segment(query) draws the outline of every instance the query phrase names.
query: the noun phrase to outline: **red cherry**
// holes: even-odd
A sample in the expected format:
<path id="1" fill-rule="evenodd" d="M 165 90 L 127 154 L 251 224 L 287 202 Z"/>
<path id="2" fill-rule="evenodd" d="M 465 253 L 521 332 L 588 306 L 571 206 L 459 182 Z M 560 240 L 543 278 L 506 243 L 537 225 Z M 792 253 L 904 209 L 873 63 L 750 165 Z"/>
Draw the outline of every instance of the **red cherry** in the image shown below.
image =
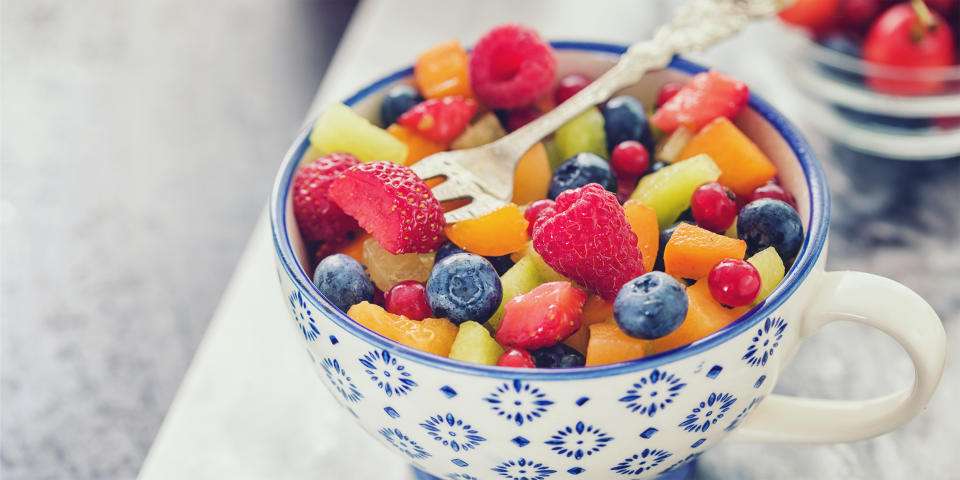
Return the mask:
<path id="1" fill-rule="evenodd" d="M 903 3 L 895 5 L 884 12 L 871 28 L 866 37 L 863 48 L 863 57 L 866 61 L 884 65 L 913 68 L 950 66 L 956 62 L 956 50 L 953 33 L 947 21 L 937 12 L 928 10 L 921 0 L 913 3 Z M 923 79 L 908 79 L 890 78 L 881 74 L 872 74 L 868 70 L 867 83 L 872 89 L 886 93 L 908 95 L 926 95 L 938 93 L 944 89 L 946 83 L 944 79 L 931 78 Z"/>
<path id="2" fill-rule="evenodd" d="M 611 153 L 611 165 L 618 177 L 636 178 L 645 173 L 649 166 L 650 160 L 649 153 L 644 145 L 637 141 L 633 140 L 626 140 L 615 146 Z"/>
<path id="3" fill-rule="evenodd" d="M 820 32 L 829 27 L 833 20 L 838 9 L 840 0 L 796 0 L 791 6 L 783 10 L 779 13 L 779 17 L 784 21 L 797 26 L 804 27 L 815 32 Z"/>
<path id="4" fill-rule="evenodd" d="M 712 268 L 708 277 L 708 285 L 712 296 L 715 300 L 723 305 L 734 307 L 748 305 L 756 298 L 761 286 L 761 279 L 759 273 L 755 267 L 747 261 L 738 259 L 724 259 Z"/>
<path id="5" fill-rule="evenodd" d="M 695 190 L 691 198 L 691 212 L 697 224 L 706 229 L 717 233 L 721 233 L 728 229 L 735 219 L 737 215 L 736 197 L 730 189 L 716 182 L 710 182 L 702 185 Z"/>
<path id="6" fill-rule="evenodd" d="M 658 92 L 656 100 L 656 107 L 658 108 L 665 103 L 671 98 L 678 92 L 682 89 L 683 85 L 682 83 L 674 82 L 668 82 L 661 86 L 660 90 Z"/>
<path id="7" fill-rule="evenodd" d="M 925 3 L 932 9 L 936 10 L 946 18 L 957 18 L 955 17 L 951 17 L 956 11 L 957 7 L 960 6 L 960 0 L 925 0 Z"/>
<path id="8" fill-rule="evenodd" d="M 508 111 L 506 119 L 506 129 L 511 132 L 516 130 L 529 123 L 541 116 L 543 113 L 537 109 L 532 107 L 527 107 Z"/>
<path id="9" fill-rule="evenodd" d="M 515 348 L 510 348 L 498 359 L 497 366 L 524 368 L 536 368 L 536 367 L 531 354 L 523 349 Z"/>
<path id="10" fill-rule="evenodd" d="M 881 11 L 882 6 L 879 0 L 842 0 L 840 6 L 838 16 L 845 26 L 857 31 L 862 31 L 868 28 Z"/>
<path id="11" fill-rule="evenodd" d="M 427 303 L 426 288 L 422 283 L 412 280 L 408 280 L 397 284 L 388 291 L 385 295 L 385 308 L 388 312 L 399 315 L 403 315 L 411 319 L 420 320 L 430 317 L 434 314 Z"/>
<path id="12" fill-rule="evenodd" d="M 746 203 L 749 203 L 755 200 L 763 198 L 771 198 L 783 201 L 787 203 L 796 210 L 797 206 L 794 198 L 789 192 L 777 183 L 770 182 L 755 189 L 750 195 Z"/>
<path id="13" fill-rule="evenodd" d="M 548 208 L 552 208 L 556 203 L 550 199 L 543 199 L 532 202 L 524 212 L 524 217 L 528 222 L 527 234 L 532 237 L 533 232 L 532 231 L 536 219 Z"/>
<path id="14" fill-rule="evenodd" d="M 555 102 L 559 105 L 591 83 L 592 79 L 585 75 L 576 73 L 567 75 L 561 78 L 554 93 Z"/>

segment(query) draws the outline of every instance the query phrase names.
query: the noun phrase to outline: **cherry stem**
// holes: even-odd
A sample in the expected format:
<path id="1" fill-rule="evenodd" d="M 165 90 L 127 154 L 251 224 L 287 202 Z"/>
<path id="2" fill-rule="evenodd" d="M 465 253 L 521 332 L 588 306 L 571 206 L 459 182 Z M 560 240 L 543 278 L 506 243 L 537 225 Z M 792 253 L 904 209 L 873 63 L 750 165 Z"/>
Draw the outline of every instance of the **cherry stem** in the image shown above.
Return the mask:
<path id="1" fill-rule="evenodd" d="M 912 7 L 917 15 L 918 19 L 925 30 L 930 31 L 934 30 L 936 27 L 936 21 L 928 7 L 923 0 L 911 0 L 910 2 Z"/>

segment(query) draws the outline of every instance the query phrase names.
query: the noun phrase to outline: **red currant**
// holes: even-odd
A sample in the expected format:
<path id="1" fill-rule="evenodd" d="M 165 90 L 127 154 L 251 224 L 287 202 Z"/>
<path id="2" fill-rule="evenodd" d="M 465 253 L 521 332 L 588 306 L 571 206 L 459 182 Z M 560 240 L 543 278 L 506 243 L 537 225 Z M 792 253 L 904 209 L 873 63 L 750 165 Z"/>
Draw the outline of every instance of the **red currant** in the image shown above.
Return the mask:
<path id="1" fill-rule="evenodd" d="M 427 302 L 426 289 L 422 283 L 412 280 L 408 280 L 397 284 L 388 291 L 385 295 L 385 308 L 388 312 L 399 315 L 403 315 L 411 319 L 420 320 L 431 317 L 433 313 Z"/>
<path id="2" fill-rule="evenodd" d="M 555 102 L 559 105 L 591 83 L 592 79 L 585 75 L 576 73 L 567 75 L 561 78 L 554 93 Z"/>
<path id="3" fill-rule="evenodd" d="M 691 199 L 691 212 L 695 221 L 703 228 L 718 233 L 725 232 L 737 217 L 737 207 L 734 193 L 726 187 L 716 182 L 710 182 L 702 185 L 695 190 Z"/>
<path id="4" fill-rule="evenodd" d="M 536 367 L 531 354 L 523 349 L 515 348 L 509 348 L 499 359 L 497 363 L 498 366 L 524 368 L 536 368 Z"/>
<path id="5" fill-rule="evenodd" d="M 788 204 L 796 210 L 797 206 L 793 196 L 780 185 L 774 182 L 770 182 L 755 189 L 748 198 L 747 203 L 749 203 L 762 198 L 771 198 L 783 201 Z"/>
<path id="6" fill-rule="evenodd" d="M 624 178 L 618 180 L 618 188 L 616 194 L 618 202 L 622 205 L 628 201 L 635 190 L 638 183 L 636 178 Z"/>
<path id="7" fill-rule="evenodd" d="M 506 119 L 506 129 L 512 132 L 531 122 L 541 116 L 542 112 L 532 107 L 527 107 L 508 111 Z"/>
<path id="8" fill-rule="evenodd" d="M 645 173 L 649 166 L 650 162 L 650 158 L 649 153 L 644 145 L 637 141 L 633 140 L 626 140 L 615 146 L 611 153 L 611 165 L 618 177 L 636 178 Z"/>
<path id="9" fill-rule="evenodd" d="M 670 99 L 678 92 L 683 88 L 683 84 L 676 82 L 668 82 L 661 86 L 660 90 L 658 92 L 656 100 L 656 107 L 658 108 L 668 101 Z"/>
<path id="10" fill-rule="evenodd" d="M 734 307 L 748 305 L 756 298 L 761 286 L 761 279 L 759 273 L 755 267 L 745 260 L 733 259 L 724 259 L 712 268 L 708 277 L 708 285 L 712 296 L 715 300 L 723 305 Z"/>
<path id="11" fill-rule="evenodd" d="M 537 218 L 548 208 L 552 208 L 556 203 L 550 199 L 542 199 L 533 202 L 528 206 L 524 212 L 524 218 L 529 222 L 527 230 L 528 235 L 532 237 L 534 224 Z"/>

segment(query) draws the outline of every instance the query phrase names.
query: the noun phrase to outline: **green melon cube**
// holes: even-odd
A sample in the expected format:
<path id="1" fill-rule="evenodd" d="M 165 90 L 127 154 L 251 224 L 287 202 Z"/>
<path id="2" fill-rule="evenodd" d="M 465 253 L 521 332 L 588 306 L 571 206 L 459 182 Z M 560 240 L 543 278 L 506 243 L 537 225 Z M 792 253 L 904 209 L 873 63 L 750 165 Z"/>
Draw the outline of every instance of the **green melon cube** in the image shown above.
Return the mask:
<path id="1" fill-rule="evenodd" d="M 505 305 L 508 301 L 521 294 L 526 293 L 542 283 L 533 258 L 528 255 L 521 259 L 506 272 L 502 275 L 501 280 L 503 295 L 501 303 L 498 309 L 486 324 L 489 329 L 495 332 L 499 325 L 505 312 Z"/>
<path id="2" fill-rule="evenodd" d="M 747 259 L 759 272 L 761 280 L 761 287 L 756 299 L 754 300 L 753 305 L 758 304 L 766 298 L 784 278 L 785 272 L 785 267 L 780 256 L 777 252 L 774 247 L 770 246 Z"/>
<path id="3" fill-rule="evenodd" d="M 492 338 L 488 330 L 478 323 L 473 321 L 469 321 L 461 324 L 457 335 L 452 345 L 449 357 L 453 359 L 482 364 L 495 365 L 505 350 Z"/>
<path id="4" fill-rule="evenodd" d="M 353 154 L 361 161 L 385 160 L 403 164 L 406 158 L 408 149 L 405 144 L 388 133 L 357 114 L 350 108 L 342 104 L 334 104 L 329 107 L 317 120 L 310 134 L 311 147 L 315 147 L 323 155 L 335 152 L 345 152 Z"/>
<path id="5" fill-rule="evenodd" d="M 541 282 L 544 283 L 559 281 L 570 281 L 569 279 L 557 272 L 545 262 L 540 254 L 536 252 L 531 244 L 528 248 L 525 258 L 530 258 L 534 265 L 539 275 Z"/>
<path id="6" fill-rule="evenodd" d="M 643 177 L 630 198 L 638 200 L 642 203 L 653 208 L 657 216 L 659 228 L 662 230 L 672 225 L 683 211 L 689 208 L 692 195 L 696 188 L 705 183 L 715 181 L 719 178 L 721 171 L 714 161 L 706 154 L 701 154 L 668 166 L 658 171 Z"/>
<path id="7" fill-rule="evenodd" d="M 543 143 L 547 152 L 548 160 L 550 167 L 551 171 L 556 169 L 561 163 L 567 159 L 561 157 L 557 147 L 555 139 L 551 139 L 545 140 Z"/>
<path id="8" fill-rule="evenodd" d="M 451 149 L 466 149 L 481 146 L 492 142 L 506 135 L 506 132 L 501 125 L 495 114 L 491 112 L 484 115 L 478 120 L 471 125 L 458 137 L 451 144 Z"/>
<path id="9" fill-rule="evenodd" d="M 654 153 L 654 160 L 669 163 L 674 163 L 677 159 L 687 144 L 695 135 L 693 131 L 683 126 L 681 126 L 659 143 Z"/>
<path id="10" fill-rule="evenodd" d="M 592 107 L 559 128 L 555 134 L 555 140 L 559 156 L 565 160 L 578 153 L 585 152 L 593 153 L 608 159 L 603 115 L 597 107 Z"/>

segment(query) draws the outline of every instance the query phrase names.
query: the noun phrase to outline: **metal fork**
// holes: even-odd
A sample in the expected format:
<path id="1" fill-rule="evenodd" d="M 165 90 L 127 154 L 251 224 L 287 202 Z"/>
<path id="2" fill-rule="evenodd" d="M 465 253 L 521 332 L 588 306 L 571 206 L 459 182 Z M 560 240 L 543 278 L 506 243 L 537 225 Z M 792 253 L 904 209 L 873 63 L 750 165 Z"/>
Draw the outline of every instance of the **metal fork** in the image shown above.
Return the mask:
<path id="1" fill-rule="evenodd" d="M 676 53 L 700 51 L 740 31 L 751 19 L 771 16 L 794 0 L 694 0 L 677 11 L 672 22 L 660 28 L 652 39 L 635 43 L 625 52 L 614 66 L 577 94 L 531 123 L 491 143 L 475 148 L 438 153 L 428 156 L 410 167 L 424 180 L 444 176 L 446 181 L 432 188 L 434 195 L 442 202 L 463 199 L 472 199 L 469 204 L 446 213 L 445 220 L 449 224 L 487 214 L 508 203 L 512 196 L 515 167 L 521 156 L 537 142 L 583 111 L 608 99 L 617 91 L 638 81 L 648 70 L 665 67 Z"/>

